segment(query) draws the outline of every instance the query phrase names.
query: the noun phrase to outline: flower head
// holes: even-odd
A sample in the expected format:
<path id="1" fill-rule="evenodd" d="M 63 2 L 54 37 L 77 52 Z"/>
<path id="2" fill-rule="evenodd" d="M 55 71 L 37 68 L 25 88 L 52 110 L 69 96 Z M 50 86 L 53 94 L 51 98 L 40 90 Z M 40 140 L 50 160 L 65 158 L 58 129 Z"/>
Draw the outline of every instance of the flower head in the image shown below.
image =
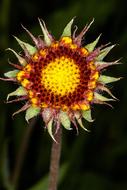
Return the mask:
<path id="1" fill-rule="evenodd" d="M 67 24 L 59 41 L 56 41 L 47 29 L 44 22 L 39 19 L 39 21 L 43 34 L 43 40 L 39 37 L 34 37 L 23 25 L 23 27 L 33 40 L 35 46 L 31 46 L 31 45 L 22 41 L 15 37 L 19 44 L 23 50 L 23 54 L 21 55 L 17 54 L 14 50 L 10 49 L 16 56 L 18 58 L 19 64 L 9 63 L 17 69 L 5 73 L 5 79 L 4 80 L 17 82 L 19 85 L 19 89 L 7 95 L 7 102 L 11 102 L 25 100 L 25 105 L 19 110 L 13 114 L 13 115 L 26 110 L 26 115 L 25 117 L 27 121 L 37 115 L 41 114 L 49 133 L 55 141 L 52 130 L 53 126 L 56 127 L 56 133 L 61 124 L 67 129 L 70 130 L 71 121 L 77 129 L 77 122 L 83 129 L 88 130 L 83 125 L 82 120 L 83 118 L 92 123 L 91 110 L 91 105 L 95 103 L 101 104 L 105 104 L 109 101 L 114 100 L 115 98 L 107 87 L 106 88 L 107 83 L 114 82 L 121 79 L 102 75 L 102 70 L 107 67 L 119 63 L 118 61 L 110 62 L 104 62 L 103 59 L 114 46 L 105 45 L 95 48 L 99 40 L 100 36 L 93 42 L 82 47 L 82 40 L 93 21 L 88 25 L 86 25 L 79 35 L 76 35 L 76 29 L 72 34 L 71 30 L 73 22 L 73 19 Z M 103 91 L 107 92 L 112 98 L 107 98 L 101 95 Z M 10 96 L 17 96 L 17 99 L 9 101 Z"/>

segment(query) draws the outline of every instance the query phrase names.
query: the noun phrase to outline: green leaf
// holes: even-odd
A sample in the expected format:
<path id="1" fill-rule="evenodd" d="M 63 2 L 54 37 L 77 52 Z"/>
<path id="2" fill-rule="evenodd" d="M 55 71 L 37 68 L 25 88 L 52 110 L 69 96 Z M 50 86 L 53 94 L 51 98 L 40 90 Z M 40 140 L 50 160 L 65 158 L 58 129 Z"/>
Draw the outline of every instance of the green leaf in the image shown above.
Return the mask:
<path id="1" fill-rule="evenodd" d="M 13 78 L 16 77 L 16 76 L 19 71 L 20 70 L 15 70 L 11 71 L 4 73 L 4 76 L 9 78 Z"/>
<path id="2" fill-rule="evenodd" d="M 71 37 L 71 30 L 74 19 L 74 17 L 66 26 L 64 29 L 64 30 L 61 37 L 62 37 L 66 36 Z"/>
<path id="3" fill-rule="evenodd" d="M 30 55 L 34 55 L 32 54 L 36 53 L 37 49 L 33 46 L 29 44 L 22 41 L 16 37 L 14 35 L 14 37 L 22 48 L 24 51 L 26 48 Z"/>
<path id="4" fill-rule="evenodd" d="M 27 92 L 24 87 L 20 86 L 22 87 L 17 88 L 14 92 L 8 94 L 7 99 L 7 100 L 12 96 L 23 96 L 27 95 Z"/>
<path id="5" fill-rule="evenodd" d="M 82 114 L 83 118 L 89 122 L 93 122 L 94 120 L 92 118 L 91 113 L 91 109 L 85 111 L 83 110 L 82 109 Z"/>
<path id="6" fill-rule="evenodd" d="M 85 48 L 90 52 L 92 52 L 96 46 L 101 36 L 100 34 L 97 39 L 91 43 L 86 45 Z"/>
<path id="7" fill-rule="evenodd" d="M 115 82 L 121 79 L 123 77 L 115 78 L 117 77 L 113 77 L 102 75 L 101 74 L 98 80 L 100 82 L 106 84 L 110 83 Z"/>
<path id="8" fill-rule="evenodd" d="M 60 116 L 59 114 L 60 121 L 65 129 L 70 130 L 72 130 L 71 126 L 70 128 L 71 124 L 69 117 L 66 112 L 60 111 Z"/>
<path id="9" fill-rule="evenodd" d="M 28 108 L 26 112 L 25 118 L 27 122 L 32 118 L 36 116 L 40 113 L 40 108 L 38 107 L 34 107 L 32 106 Z"/>
<path id="10" fill-rule="evenodd" d="M 100 54 L 99 54 L 97 58 L 96 56 L 96 61 L 102 61 L 110 51 L 111 49 L 115 47 L 115 45 L 111 45 L 111 46 L 105 48 L 101 50 Z"/>

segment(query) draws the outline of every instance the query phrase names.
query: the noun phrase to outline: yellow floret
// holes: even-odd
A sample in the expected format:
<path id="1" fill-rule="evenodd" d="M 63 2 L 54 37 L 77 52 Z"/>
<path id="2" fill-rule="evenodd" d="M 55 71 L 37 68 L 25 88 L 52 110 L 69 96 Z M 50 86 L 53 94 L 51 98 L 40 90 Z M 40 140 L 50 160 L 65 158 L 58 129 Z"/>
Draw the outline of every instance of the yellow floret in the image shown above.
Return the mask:
<path id="1" fill-rule="evenodd" d="M 83 48 L 81 48 L 81 52 L 82 52 L 84 56 L 88 55 L 88 53 L 89 53 L 87 49 Z"/>
<path id="2" fill-rule="evenodd" d="M 30 81 L 28 79 L 24 79 L 21 83 L 23 87 L 27 87 L 26 88 L 30 85 Z"/>
<path id="3" fill-rule="evenodd" d="M 25 73 L 24 71 L 21 71 L 17 73 L 17 80 L 20 81 L 21 81 Z"/>
<path id="4" fill-rule="evenodd" d="M 62 37 L 61 41 L 65 43 L 66 44 L 72 44 L 72 38 L 68 37 Z"/>
<path id="5" fill-rule="evenodd" d="M 37 53 L 33 55 L 32 59 L 33 61 L 37 61 L 39 58 L 39 54 Z"/>
<path id="6" fill-rule="evenodd" d="M 31 102 L 33 106 L 36 106 L 38 102 L 38 99 L 36 98 L 31 98 Z"/>
<path id="7" fill-rule="evenodd" d="M 90 101 L 93 99 L 93 92 L 91 91 L 87 93 L 87 100 Z"/>

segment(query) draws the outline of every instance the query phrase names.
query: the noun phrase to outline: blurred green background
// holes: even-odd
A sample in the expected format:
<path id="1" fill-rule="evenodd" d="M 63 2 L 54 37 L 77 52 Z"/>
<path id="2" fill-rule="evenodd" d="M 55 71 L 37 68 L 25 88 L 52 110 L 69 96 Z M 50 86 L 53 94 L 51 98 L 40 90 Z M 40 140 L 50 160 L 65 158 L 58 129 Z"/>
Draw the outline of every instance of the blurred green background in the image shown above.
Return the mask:
<path id="1" fill-rule="evenodd" d="M 127 190 L 127 124 L 127 83 L 126 74 L 127 68 L 126 64 L 127 54 L 127 24 L 126 20 L 127 16 L 127 5 L 126 0 L 66 0 L 24 0 L 20 1 L 14 0 L 0 0 L 0 76 L 2 77 L 4 72 L 8 72 L 11 68 L 7 62 L 8 58 L 12 61 L 17 62 L 11 52 L 6 52 L 5 49 L 9 47 L 20 52 L 21 50 L 15 41 L 12 35 L 15 35 L 24 40 L 31 42 L 30 39 L 22 29 L 21 24 L 27 27 L 33 33 L 37 36 L 41 34 L 41 30 L 39 26 L 37 18 L 42 18 L 46 23 L 49 29 L 52 33 L 58 39 L 65 25 L 69 22 L 72 17 L 77 16 L 74 23 L 77 24 L 80 31 L 86 23 L 91 21 L 94 16 L 95 21 L 85 38 L 85 42 L 88 43 L 95 39 L 102 32 L 100 44 L 104 44 L 110 42 L 118 44 L 106 58 L 109 61 L 118 59 L 122 57 L 122 61 L 124 64 L 109 68 L 105 73 L 107 73 L 112 76 L 121 76 L 125 78 L 114 84 L 109 85 L 109 88 L 112 89 L 113 93 L 119 100 L 118 102 L 112 102 L 113 110 L 106 106 L 93 105 L 93 117 L 96 120 L 92 123 L 85 123 L 87 128 L 91 129 L 91 133 L 87 133 L 80 129 L 78 137 L 75 130 L 69 132 L 63 129 L 63 138 L 59 186 L 58 190 L 108 190 Z M 7 104 L 4 103 L 7 94 L 15 89 L 17 85 L 0 81 L 0 190 L 13 190 L 14 185 L 16 190 L 46 190 L 50 156 L 50 152 L 52 140 L 44 129 L 44 125 L 40 117 L 37 118 L 36 125 L 32 121 L 29 128 L 24 118 L 24 112 L 18 115 L 12 120 L 12 113 L 21 107 L 23 103 Z"/>

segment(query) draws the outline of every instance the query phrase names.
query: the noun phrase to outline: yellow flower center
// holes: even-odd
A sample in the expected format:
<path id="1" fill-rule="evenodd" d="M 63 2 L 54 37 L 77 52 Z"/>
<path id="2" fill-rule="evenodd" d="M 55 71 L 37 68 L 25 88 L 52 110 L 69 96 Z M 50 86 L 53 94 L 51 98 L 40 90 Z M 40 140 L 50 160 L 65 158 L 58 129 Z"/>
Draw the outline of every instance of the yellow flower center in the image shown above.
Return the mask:
<path id="1" fill-rule="evenodd" d="M 69 93 L 73 93 L 78 85 L 80 81 L 80 71 L 78 67 L 75 63 L 73 59 L 63 56 L 59 58 L 57 58 L 53 61 L 48 64 L 42 71 L 42 77 L 41 81 L 44 86 L 47 90 L 49 90 L 54 93 L 54 94 L 63 96 L 68 94 Z"/>

